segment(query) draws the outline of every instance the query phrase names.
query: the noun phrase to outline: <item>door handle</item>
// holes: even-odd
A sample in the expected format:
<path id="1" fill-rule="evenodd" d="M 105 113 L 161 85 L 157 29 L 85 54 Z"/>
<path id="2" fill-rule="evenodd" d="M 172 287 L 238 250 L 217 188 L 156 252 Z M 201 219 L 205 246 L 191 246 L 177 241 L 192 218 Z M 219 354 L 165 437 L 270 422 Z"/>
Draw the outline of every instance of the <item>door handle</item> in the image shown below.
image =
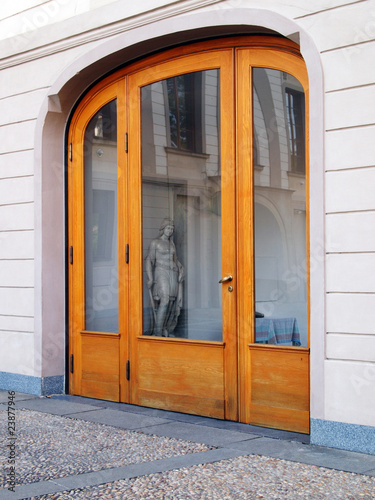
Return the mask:
<path id="1" fill-rule="evenodd" d="M 233 276 L 231 275 L 227 275 L 229 276 L 226 276 L 221 279 L 220 278 L 219 284 L 232 281 L 233 280 Z"/>

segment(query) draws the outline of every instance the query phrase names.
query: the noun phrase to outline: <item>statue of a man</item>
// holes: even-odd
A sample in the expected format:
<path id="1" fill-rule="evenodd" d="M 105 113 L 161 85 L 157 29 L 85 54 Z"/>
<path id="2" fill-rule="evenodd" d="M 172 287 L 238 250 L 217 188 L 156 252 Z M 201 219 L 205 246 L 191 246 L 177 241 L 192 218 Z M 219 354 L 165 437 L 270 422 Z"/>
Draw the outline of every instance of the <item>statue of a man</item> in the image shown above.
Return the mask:
<path id="1" fill-rule="evenodd" d="M 176 254 L 176 249 L 172 237 L 174 230 L 174 221 L 166 217 L 163 221 L 159 230 L 160 236 L 151 242 L 145 262 L 145 267 L 147 275 L 147 286 L 149 290 L 152 312 L 151 335 L 168 337 L 173 335 L 172 333 L 176 327 L 182 304 L 182 283 L 184 279 L 184 268 L 178 260 Z"/>

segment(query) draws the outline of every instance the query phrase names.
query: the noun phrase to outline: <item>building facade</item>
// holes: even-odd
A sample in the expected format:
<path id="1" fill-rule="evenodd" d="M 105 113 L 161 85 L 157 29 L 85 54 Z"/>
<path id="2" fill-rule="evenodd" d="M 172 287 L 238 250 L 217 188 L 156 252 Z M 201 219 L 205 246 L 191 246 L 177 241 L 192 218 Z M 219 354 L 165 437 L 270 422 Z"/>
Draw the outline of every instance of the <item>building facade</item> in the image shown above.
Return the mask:
<path id="1" fill-rule="evenodd" d="M 375 454 L 375 330 L 373 318 L 375 307 L 375 239 L 374 156 L 375 107 L 371 105 L 375 91 L 375 3 L 370 0 L 320 0 L 316 3 L 244 0 L 148 0 L 136 5 L 122 0 L 23 0 L 0 8 L 0 135 L 0 388 L 35 394 L 71 393 L 309 433 L 313 443 Z"/>

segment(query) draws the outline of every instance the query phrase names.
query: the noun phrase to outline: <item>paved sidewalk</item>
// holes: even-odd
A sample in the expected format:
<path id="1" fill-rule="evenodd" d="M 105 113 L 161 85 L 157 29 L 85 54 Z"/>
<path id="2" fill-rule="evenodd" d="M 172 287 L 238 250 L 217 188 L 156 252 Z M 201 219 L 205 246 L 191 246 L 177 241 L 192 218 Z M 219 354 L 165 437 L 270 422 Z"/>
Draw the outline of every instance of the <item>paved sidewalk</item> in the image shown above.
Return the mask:
<path id="1" fill-rule="evenodd" d="M 290 499 L 375 499 L 375 456 L 310 445 L 308 436 L 296 433 L 268 429 L 237 423 L 73 396 L 39 397 L 16 393 L 16 483 L 15 492 L 8 491 L 9 451 L 5 443 L 1 450 L 1 459 L 5 465 L 2 471 L 2 486 L 0 500 L 33 498 L 48 499 L 128 498 L 133 499 Z M 7 443 L 9 438 L 7 423 L 8 391 L 0 391 L 0 410 L 2 442 Z"/>

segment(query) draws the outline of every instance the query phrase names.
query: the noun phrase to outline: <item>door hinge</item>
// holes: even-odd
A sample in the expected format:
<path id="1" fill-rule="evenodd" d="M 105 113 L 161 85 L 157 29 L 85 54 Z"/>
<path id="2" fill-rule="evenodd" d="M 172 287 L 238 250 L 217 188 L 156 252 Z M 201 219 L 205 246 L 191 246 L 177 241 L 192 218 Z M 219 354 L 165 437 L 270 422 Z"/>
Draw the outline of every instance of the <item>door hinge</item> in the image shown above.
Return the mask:
<path id="1" fill-rule="evenodd" d="M 73 155 L 72 143 L 69 143 L 69 161 L 72 161 Z"/>
<path id="2" fill-rule="evenodd" d="M 126 365 L 126 378 L 129 382 L 130 378 L 130 362 L 131 361 L 127 360 Z"/>
<path id="3" fill-rule="evenodd" d="M 129 262 L 129 244 L 126 244 L 125 256 L 125 260 L 128 265 Z"/>
<path id="4" fill-rule="evenodd" d="M 70 373 L 73 373 L 74 371 L 74 358 L 72 353 L 70 356 Z"/>
<path id="5" fill-rule="evenodd" d="M 128 153 L 128 133 L 125 133 L 124 145 L 125 147 L 125 152 Z"/>
<path id="6" fill-rule="evenodd" d="M 71 266 L 73 263 L 73 246 L 70 246 L 70 250 L 69 255 L 70 253 L 69 259 Z"/>

